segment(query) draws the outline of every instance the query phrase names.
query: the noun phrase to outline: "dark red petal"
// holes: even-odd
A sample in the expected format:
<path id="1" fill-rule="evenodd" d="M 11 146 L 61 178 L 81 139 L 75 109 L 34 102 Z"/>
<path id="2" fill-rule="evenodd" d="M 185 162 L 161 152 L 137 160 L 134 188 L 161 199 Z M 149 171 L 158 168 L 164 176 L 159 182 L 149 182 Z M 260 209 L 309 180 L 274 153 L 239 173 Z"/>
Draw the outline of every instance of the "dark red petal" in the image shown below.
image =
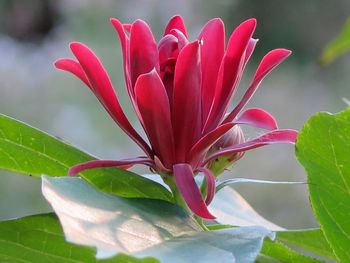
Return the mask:
<path id="1" fill-rule="evenodd" d="M 134 86 L 138 77 L 142 74 L 149 73 L 154 67 L 159 73 L 159 64 L 158 51 L 156 43 L 150 28 L 147 23 L 141 20 L 136 20 L 132 25 L 130 35 L 130 62 L 131 80 L 132 86 Z"/>
<path id="2" fill-rule="evenodd" d="M 162 68 L 163 64 L 167 62 L 169 59 L 170 58 L 174 58 L 174 52 L 177 51 L 178 45 L 178 39 L 173 35 L 166 35 L 160 40 L 158 44 L 159 60 L 161 70 L 163 70 Z"/>
<path id="3" fill-rule="evenodd" d="M 202 42 L 201 49 L 201 59 L 202 81 L 202 112 L 203 120 L 206 120 L 210 110 L 214 97 L 216 83 L 219 70 L 222 59 L 224 54 L 225 42 L 225 34 L 224 25 L 221 19 L 216 18 L 209 21 L 203 28 L 197 39 Z"/>
<path id="4" fill-rule="evenodd" d="M 244 124 L 260 128 L 270 130 L 274 130 L 279 128 L 275 119 L 271 114 L 266 111 L 262 109 L 256 108 L 251 108 L 246 110 L 233 122 L 236 124 Z"/>
<path id="5" fill-rule="evenodd" d="M 164 32 L 164 36 L 171 33 L 171 30 L 176 29 L 177 29 L 180 31 L 187 37 L 187 32 L 184 21 L 182 17 L 178 15 L 172 17 L 169 21 L 166 27 Z"/>
<path id="6" fill-rule="evenodd" d="M 207 194 L 205 202 L 207 206 L 208 205 L 209 205 L 213 199 L 215 194 L 215 177 L 212 172 L 208 169 L 204 168 L 200 168 L 199 171 L 203 172 L 203 173 L 205 176 L 207 184 Z"/>
<path id="7" fill-rule="evenodd" d="M 206 122 L 204 130 L 209 131 L 213 129 L 222 119 L 227 109 L 229 103 L 238 85 L 241 76 L 241 72 L 244 66 L 245 52 L 256 26 L 256 19 L 249 19 L 238 26 L 234 31 L 229 39 L 228 46 L 220 67 L 216 86 L 213 104 Z"/>
<path id="8" fill-rule="evenodd" d="M 179 55 L 175 69 L 173 95 L 173 120 L 172 118 L 174 133 L 174 140 L 176 144 L 176 152 L 177 162 L 185 162 L 187 154 L 195 142 L 199 139 L 201 131 L 201 74 L 199 52 L 199 45 L 198 41 L 194 41 L 183 48 Z"/>
<path id="9" fill-rule="evenodd" d="M 284 49 L 275 49 L 266 54 L 260 63 L 254 77 L 252 82 L 246 91 L 241 100 L 235 108 L 230 113 L 225 119 L 224 122 L 229 122 L 233 120 L 241 110 L 249 101 L 259 86 L 264 77 L 268 74 L 291 54 L 291 51 Z"/>
<path id="10" fill-rule="evenodd" d="M 91 88 L 97 97 L 111 116 L 120 127 L 150 156 L 152 156 L 152 151 L 146 143 L 131 125 L 124 113 L 119 102 L 109 77 L 98 58 L 96 56 L 88 47 L 81 43 L 75 42 L 76 43 L 71 43 L 70 47 L 73 53 L 76 57 L 80 63 L 88 79 L 91 84 Z"/>
<path id="11" fill-rule="evenodd" d="M 215 217 L 211 214 L 202 198 L 202 196 L 194 179 L 194 175 L 192 169 L 190 165 L 185 163 L 180 163 L 182 164 L 177 164 L 173 166 L 173 168 L 176 184 L 187 205 L 192 211 L 196 215 L 205 219 L 215 219 Z"/>
<path id="12" fill-rule="evenodd" d="M 130 77 L 130 63 L 129 58 L 130 60 L 129 53 L 129 41 L 128 37 L 125 32 L 124 27 L 124 26 L 119 20 L 112 18 L 110 21 L 117 32 L 118 34 L 122 49 L 123 61 L 124 72 L 125 80 L 128 90 L 130 96 L 132 100 L 134 96 Z"/>
<path id="13" fill-rule="evenodd" d="M 190 158 L 191 164 L 196 165 L 196 164 L 203 155 L 205 155 L 209 148 L 227 132 L 235 125 L 232 123 L 227 123 L 225 124 L 220 126 L 214 130 L 208 133 L 203 137 L 191 148 L 190 153 Z"/>
<path id="14" fill-rule="evenodd" d="M 80 64 L 72 59 L 67 58 L 63 58 L 56 61 L 54 64 L 57 69 L 63 70 L 71 73 L 77 77 L 82 81 L 91 89 L 90 84 Z"/>
<path id="15" fill-rule="evenodd" d="M 137 104 L 143 119 L 145 131 L 154 150 L 156 155 L 160 158 L 161 162 L 168 168 L 172 166 L 174 158 L 174 144 L 170 109 L 168 97 L 162 82 L 156 71 L 152 70 L 150 73 L 142 75 L 138 78 L 135 87 L 135 93 Z"/>
<path id="16" fill-rule="evenodd" d="M 222 155 L 229 155 L 234 153 L 241 152 L 249 150 L 267 145 L 278 144 L 294 144 L 298 135 L 298 131 L 294 130 L 287 129 L 281 130 L 276 130 L 266 133 L 259 137 L 250 141 L 241 144 L 237 144 L 220 150 L 216 152 L 211 155 L 203 162 L 203 166 L 210 161 Z"/>
<path id="17" fill-rule="evenodd" d="M 136 164 L 143 164 L 149 166 L 153 166 L 154 164 L 152 160 L 146 157 L 137 157 L 139 158 L 126 159 L 117 161 L 115 160 L 95 160 L 89 161 L 85 163 L 79 164 L 74 166 L 69 169 L 68 174 L 69 176 L 73 176 L 79 173 L 89 169 L 107 167 L 117 167 L 122 168 L 124 169 L 129 168 Z"/>

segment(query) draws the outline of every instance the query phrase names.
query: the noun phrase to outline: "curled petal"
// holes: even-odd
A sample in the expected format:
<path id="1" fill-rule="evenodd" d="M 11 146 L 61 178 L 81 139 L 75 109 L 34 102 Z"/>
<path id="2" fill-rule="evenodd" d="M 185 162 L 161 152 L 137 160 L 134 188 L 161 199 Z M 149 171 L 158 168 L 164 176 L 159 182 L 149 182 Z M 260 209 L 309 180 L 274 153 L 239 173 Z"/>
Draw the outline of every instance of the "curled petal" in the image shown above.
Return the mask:
<path id="1" fill-rule="evenodd" d="M 199 44 L 197 40 L 184 47 L 180 53 L 176 64 L 174 78 L 173 101 L 173 118 L 174 140 L 176 143 L 176 150 L 177 162 L 185 162 L 187 154 L 194 143 L 199 139 L 201 132 L 201 93 L 200 89 L 201 85 L 201 74 L 199 52 Z"/>
<path id="2" fill-rule="evenodd" d="M 187 39 L 187 32 L 184 21 L 182 17 L 178 15 L 177 15 L 173 17 L 169 20 L 169 21 L 166 27 L 164 32 L 164 36 L 168 34 L 171 34 L 171 30 L 176 29 L 182 32 L 186 37 Z"/>
<path id="3" fill-rule="evenodd" d="M 205 155 L 208 149 L 226 133 L 235 125 L 232 123 L 227 123 L 225 124 L 220 126 L 214 130 L 208 133 L 204 136 L 191 148 L 190 153 L 190 159 L 192 164 L 196 165 L 197 161 L 204 155 Z"/>
<path id="4" fill-rule="evenodd" d="M 245 67 L 249 60 L 253 52 L 258 41 L 258 39 L 251 38 L 248 43 L 248 44 L 245 54 L 244 63 L 244 67 Z"/>
<path id="5" fill-rule="evenodd" d="M 260 63 L 257 70 L 255 74 L 252 82 L 246 91 L 241 100 L 238 104 L 229 114 L 225 119 L 224 123 L 232 121 L 246 104 L 247 104 L 259 86 L 261 82 L 265 77 L 268 74 L 291 54 L 291 51 L 284 49 L 275 49 L 266 54 Z"/>
<path id="6" fill-rule="evenodd" d="M 232 34 L 229 40 L 226 52 L 220 66 L 215 91 L 213 103 L 208 117 L 206 121 L 204 129 L 206 132 L 212 130 L 222 119 L 230 101 L 238 85 L 241 76 L 241 72 L 244 66 L 246 50 L 256 26 L 256 19 L 249 19 L 238 26 Z"/>
<path id="7" fill-rule="evenodd" d="M 296 130 L 284 129 L 276 130 L 266 133 L 259 137 L 255 139 L 239 144 L 234 145 L 220 150 L 216 152 L 211 155 L 203 162 L 202 167 L 210 161 L 222 155 L 228 155 L 249 150 L 267 145 L 276 144 L 294 144 L 296 140 L 298 133 Z"/>
<path id="8" fill-rule="evenodd" d="M 204 175 L 206 179 L 207 185 L 207 194 L 205 202 L 206 202 L 206 205 L 209 205 L 213 199 L 216 191 L 215 188 L 215 177 L 212 172 L 208 169 L 204 168 L 200 168 L 199 171 L 203 172 Z"/>
<path id="9" fill-rule="evenodd" d="M 203 201 L 202 196 L 194 179 L 194 175 L 192 171 L 192 167 L 188 164 L 184 163 L 180 163 L 173 166 L 173 168 L 176 184 L 187 205 L 192 211 L 196 215 L 205 219 L 216 219 L 210 212 L 205 202 Z"/>
<path id="10" fill-rule="evenodd" d="M 172 29 L 171 32 L 171 34 L 175 36 L 178 40 L 178 50 L 181 51 L 189 42 L 187 38 L 180 30 L 176 29 Z"/>
<path id="11" fill-rule="evenodd" d="M 136 20 L 132 25 L 130 33 L 130 64 L 131 80 L 132 86 L 134 86 L 138 77 L 142 74 L 149 73 L 154 67 L 159 73 L 159 64 L 158 51 L 156 43 L 152 32 L 147 23 L 141 20 Z"/>
<path id="12" fill-rule="evenodd" d="M 137 133 L 128 120 L 123 111 L 120 104 L 108 75 L 101 63 L 94 53 L 87 47 L 83 43 L 73 42 L 70 46 L 73 53 L 76 57 L 80 63 L 91 85 L 92 90 L 110 115 L 121 128 L 127 133 L 129 137 L 133 139 L 149 156 L 152 156 L 152 151 L 146 143 L 138 133 Z"/>
<path id="13" fill-rule="evenodd" d="M 256 108 L 251 108 L 246 110 L 233 122 L 236 124 L 244 124 L 264 129 L 271 130 L 275 130 L 279 128 L 275 119 L 271 114 L 266 111 L 262 109 Z"/>
<path id="14" fill-rule="evenodd" d="M 115 160 L 95 160 L 89 161 L 85 163 L 79 164 L 74 166 L 69 169 L 68 174 L 69 176 L 73 176 L 79 173 L 89 169 L 107 167 L 117 167 L 125 169 L 127 169 L 131 167 L 136 164 L 143 164 L 149 166 L 153 166 L 154 164 L 152 160 L 146 157 L 137 157 L 139 158 L 126 159 L 117 161 Z"/>
<path id="15" fill-rule="evenodd" d="M 170 108 L 167 94 L 163 84 L 159 76 L 154 69 L 150 73 L 142 75 L 138 78 L 135 87 L 135 92 L 137 104 L 143 120 L 146 133 L 156 154 L 167 168 L 171 167 L 174 157 L 174 144 L 172 128 Z"/>
<path id="16" fill-rule="evenodd" d="M 71 73 L 77 77 L 82 81 L 91 89 L 91 87 L 89 81 L 86 76 L 84 71 L 80 64 L 72 59 L 66 58 L 61 58 L 63 59 L 58 59 L 54 64 L 57 69 L 63 70 Z"/>
<path id="17" fill-rule="evenodd" d="M 213 101 L 218 74 L 221 62 L 224 54 L 225 42 L 225 32 L 224 25 L 221 19 L 216 18 L 209 21 L 203 28 L 198 37 L 198 40 L 202 41 L 201 50 L 201 59 L 202 81 L 202 110 L 203 120 L 206 120 L 210 110 Z"/>

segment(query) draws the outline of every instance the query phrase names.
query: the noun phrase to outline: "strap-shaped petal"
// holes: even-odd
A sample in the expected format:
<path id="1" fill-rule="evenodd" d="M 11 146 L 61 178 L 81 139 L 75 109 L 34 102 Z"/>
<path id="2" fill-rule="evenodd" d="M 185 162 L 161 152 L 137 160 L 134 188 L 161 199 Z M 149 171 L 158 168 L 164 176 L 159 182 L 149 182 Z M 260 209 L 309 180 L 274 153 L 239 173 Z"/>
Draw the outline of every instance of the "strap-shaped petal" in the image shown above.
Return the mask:
<path id="1" fill-rule="evenodd" d="M 130 68 L 129 43 L 129 39 L 125 31 L 125 25 L 124 25 L 118 20 L 114 18 L 113 17 L 110 21 L 118 34 L 122 49 L 123 63 L 125 80 L 127 88 L 128 88 L 129 96 L 130 96 L 132 100 L 134 95 L 132 88 L 131 80 L 130 75 Z"/>
<path id="2" fill-rule="evenodd" d="M 57 69 L 63 70 L 71 73 L 77 77 L 82 81 L 91 89 L 91 85 L 90 85 L 89 81 L 86 76 L 85 73 L 80 64 L 72 59 L 66 58 L 61 58 L 63 59 L 58 59 L 54 64 Z"/>
<path id="3" fill-rule="evenodd" d="M 201 74 L 199 50 L 199 45 L 198 40 L 185 46 L 179 54 L 175 69 L 173 95 L 173 120 L 174 138 L 176 146 L 176 154 L 177 162 L 185 162 L 189 150 L 195 142 L 199 139 L 201 131 Z"/>
<path id="4" fill-rule="evenodd" d="M 226 52 L 223 59 L 219 70 L 217 82 L 215 90 L 214 100 L 207 120 L 204 129 L 205 132 L 212 130 L 222 119 L 227 109 L 229 103 L 238 85 L 241 76 L 241 72 L 244 66 L 245 52 L 256 26 L 256 19 L 249 19 L 238 26 L 232 34 L 229 40 Z"/>
<path id="5" fill-rule="evenodd" d="M 203 120 L 206 120 L 210 110 L 213 101 L 217 79 L 218 74 L 221 62 L 224 54 L 225 44 L 225 34 L 224 25 L 221 19 L 216 18 L 209 21 L 203 28 L 198 37 L 202 44 L 201 47 L 201 59 L 202 81 L 202 112 Z"/>
<path id="6" fill-rule="evenodd" d="M 136 164 L 143 164 L 149 166 L 153 166 L 154 164 L 152 160 L 146 157 L 137 157 L 139 158 L 135 158 L 120 160 L 95 160 L 89 161 L 85 163 L 79 164 L 74 166 L 69 169 L 68 174 L 69 176 L 73 176 L 79 173 L 89 169 L 99 168 L 106 167 L 117 167 L 125 169 L 127 169 L 131 167 Z"/>
<path id="7" fill-rule="evenodd" d="M 163 84 L 158 74 L 154 69 L 150 73 L 142 75 L 138 78 L 135 87 L 135 92 L 137 104 L 141 114 L 144 124 L 145 131 L 154 150 L 156 155 L 160 158 L 161 161 L 167 168 L 171 168 L 174 160 L 174 144 L 172 128 L 170 108 L 167 94 Z"/>
<path id="8" fill-rule="evenodd" d="M 251 56 L 254 51 L 256 45 L 258 41 L 258 39 L 251 38 L 248 43 L 247 49 L 246 49 L 244 61 L 244 65 L 243 69 L 244 69 L 249 60 Z"/>
<path id="9" fill-rule="evenodd" d="M 204 174 L 207 184 L 207 194 L 205 202 L 207 206 L 208 205 L 209 205 L 213 199 L 216 191 L 215 182 L 216 179 L 212 172 L 209 169 L 205 168 L 200 168 L 199 171 L 200 171 Z"/>
<path id="10" fill-rule="evenodd" d="M 164 36 L 168 34 L 171 34 L 171 30 L 176 29 L 180 31 L 187 37 L 187 32 L 186 27 L 184 21 L 182 17 L 178 15 L 176 15 L 170 19 L 166 27 L 164 32 Z"/>
<path id="11" fill-rule="evenodd" d="M 255 139 L 245 142 L 241 144 L 237 144 L 220 150 L 214 153 L 207 158 L 202 164 L 202 167 L 210 161 L 222 155 L 229 155 L 234 153 L 246 151 L 267 145 L 278 144 L 294 144 L 296 140 L 298 133 L 296 130 L 286 129 L 279 129 L 281 130 L 276 130 L 266 133 L 259 137 Z"/>
<path id="12" fill-rule="evenodd" d="M 192 211 L 196 215 L 205 219 L 216 219 L 210 212 L 206 204 L 203 200 L 201 193 L 194 179 L 194 175 L 192 171 L 192 167 L 188 164 L 184 163 L 180 163 L 173 166 L 173 168 L 176 184 L 187 205 Z"/>
<path id="13" fill-rule="evenodd" d="M 246 91 L 241 100 L 238 104 L 229 114 L 225 119 L 223 123 L 229 122 L 233 120 L 242 109 L 249 101 L 259 86 L 261 82 L 265 77 L 268 74 L 276 67 L 281 63 L 291 54 L 291 50 L 281 49 L 276 49 L 271 51 L 263 57 L 262 61 L 261 61 L 255 74 L 252 82 Z"/>
<path id="14" fill-rule="evenodd" d="M 70 47 L 73 53 L 76 57 L 80 63 L 91 85 L 91 88 L 97 97 L 114 120 L 128 135 L 132 139 L 143 149 L 148 156 L 152 156 L 153 155 L 151 150 L 147 144 L 131 125 L 124 113 L 122 109 L 113 87 L 109 77 L 98 58 L 96 56 L 91 50 L 82 43 L 75 42 L 71 43 Z"/>
<path id="15" fill-rule="evenodd" d="M 270 130 L 275 130 L 279 128 L 275 119 L 271 114 L 264 110 L 259 108 L 251 108 L 246 110 L 233 122 L 236 124 L 244 124 L 252 126 L 259 128 Z"/>
<path id="16" fill-rule="evenodd" d="M 130 63 L 131 81 L 133 88 L 135 84 L 138 77 L 143 74 L 150 72 L 154 67 L 159 73 L 159 64 L 158 51 L 156 43 L 152 32 L 147 23 L 141 20 L 136 20 L 132 25 L 130 33 Z"/>

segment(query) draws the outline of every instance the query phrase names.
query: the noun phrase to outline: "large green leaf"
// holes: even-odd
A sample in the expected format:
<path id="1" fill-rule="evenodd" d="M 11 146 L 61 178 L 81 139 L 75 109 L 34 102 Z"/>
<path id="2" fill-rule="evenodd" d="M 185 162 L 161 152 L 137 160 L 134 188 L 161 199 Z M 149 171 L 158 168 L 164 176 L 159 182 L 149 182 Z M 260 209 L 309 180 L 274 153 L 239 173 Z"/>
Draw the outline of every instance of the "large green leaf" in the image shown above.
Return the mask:
<path id="1" fill-rule="evenodd" d="M 190 262 L 212 263 L 219 258 L 221 263 L 230 262 L 237 262 L 246 263 L 253 262 L 261 249 L 265 236 L 273 236 L 272 232 L 262 227 L 247 227 L 224 229 L 213 231 L 201 231 L 193 219 L 179 207 L 160 200 L 140 199 L 127 199 L 99 192 L 79 178 L 57 178 L 43 177 L 43 194 L 52 206 L 60 220 L 67 240 L 79 244 L 97 247 L 97 257 L 102 258 L 112 256 L 121 252 L 140 257 L 153 256 L 165 263 Z"/>
<path id="2" fill-rule="evenodd" d="M 317 263 L 324 262 L 310 257 L 299 254 L 296 252 L 287 247 L 281 243 L 277 242 L 274 242 L 267 240 L 264 243 L 261 253 L 261 254 L 256 262 L 257 263 L 280 263 L 284 262 L 297 263 Z"/>
<path id="3" fill-rule="evenodd" d="M 95 254 L 95 250 L 91 248 L 74 245 L 65 241 L 63 232 L 57 218 L 54 214 L 43 214 L 12 220 L 0 222 L 0 262 L 17 262 L 22 263 L 30 262 L 44 263 L 48 262 L 55 263 L 88 263 L 96 262 Z M 150 258 L 146 259 L 137 259 L 121 254 L 111 259 L 101 260 L 101 262 L 140 263 L 155 263 L 159 261 Z"/>
<path id="4" fill-rule="evenodd" d="M 333 61 L 341 55 L 350 50 L 350 18 L 349 18 L 344 25 L 340 33 L 334 40 L 329 43 L 323 52 L 322 56 L 321 57 L 321 64 L 325 64 L 329 63 Z"/>
<path id="5" fill-rule="evenodd" d="M 277 240 L 281 241 L 288 245 L 292 245 L 293 247 L 297 247 L 303 250 L 317 254 L 328 258 L 335 259 L 335 256 L 333 251 L 329 245 L 322 232 L 320 229 L 312 229 L 314 230 L 292 231 L 283 231 L 277 233 Z"/>
<path id="6" fill-rule="evenodd" d="M 51 176 L 62 176 L 66 175 L 69 168 L 73 165 L 95 159 L 93 156 L 89 155 L 58 139 L 16 120 L 0 114 L 0 168 L 27 175 L 40 176 L 44 174 Z M 171 194 L 162 186 L 148 179 L 139 176 L 131 172 L 114 168 L 103 168 L 86 171 L 81 174 L 85 179 L 103 191 L 125 197 L 132 197 L 160 199 L 168 201 L 172 200 Z"/>
<path id="7" fill-rule="evenodd" d="M 350 160 L 350 107 L 346 110 L 334 115 L 327 113 L 319 113 L 313 116 L 304 126 L 297 139 L 296 152 L 297 157 L 308 173 L 308 184 L 311 203 L 314 211 L 326 238 L 334 251 L 338 259 L 342 262 L 350 262 Z"/>

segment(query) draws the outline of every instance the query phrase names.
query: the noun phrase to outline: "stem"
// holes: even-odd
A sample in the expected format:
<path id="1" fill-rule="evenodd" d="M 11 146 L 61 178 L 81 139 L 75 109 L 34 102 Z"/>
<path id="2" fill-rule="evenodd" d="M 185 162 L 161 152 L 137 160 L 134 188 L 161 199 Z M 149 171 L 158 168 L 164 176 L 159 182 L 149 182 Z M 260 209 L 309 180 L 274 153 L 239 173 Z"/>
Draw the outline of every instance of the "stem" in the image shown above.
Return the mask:
<path id="1" fill-rule="evenodd" d="M 204 225 L 203 220 L 203 219 L 193 214 L 194 213 L 190 210 L 182 196 L 177 187 L 173 176 L 171 175 L 161 175 L 163 180 L 169 187 L 170 188 L 173 195 L 174 201 L 174 203 L 183 208 L 187 213 L 193 217 L 198 224 L 204 231 L 208 231 L 208 228 Z"/>

